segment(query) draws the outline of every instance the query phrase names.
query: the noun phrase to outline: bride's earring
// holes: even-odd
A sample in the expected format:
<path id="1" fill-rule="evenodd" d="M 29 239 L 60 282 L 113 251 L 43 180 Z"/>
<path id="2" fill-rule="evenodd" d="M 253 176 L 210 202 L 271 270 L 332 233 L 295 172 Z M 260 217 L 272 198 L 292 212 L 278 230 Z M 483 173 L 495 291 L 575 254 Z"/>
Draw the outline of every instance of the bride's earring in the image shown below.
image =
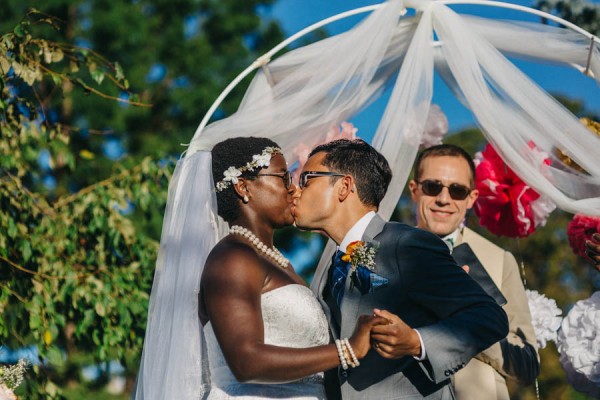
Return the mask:
<path id="1" fill-rule="evenodd" d="M 249 199 L 247 195 L 244 195 L 242 201 L 243 199 L 243 201 L 246 205 L 249 201 Z"/>

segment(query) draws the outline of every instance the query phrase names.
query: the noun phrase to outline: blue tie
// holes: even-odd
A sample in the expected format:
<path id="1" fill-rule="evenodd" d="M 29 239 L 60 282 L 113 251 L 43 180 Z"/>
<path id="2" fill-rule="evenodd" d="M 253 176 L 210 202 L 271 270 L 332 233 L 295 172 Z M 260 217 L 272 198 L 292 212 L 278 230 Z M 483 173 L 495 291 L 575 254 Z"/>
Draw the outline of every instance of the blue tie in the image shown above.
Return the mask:
<path id="1" fill-rule="evenodd" d="M 342 261 L 341 257 L 345 255 L 345 253 L 339 250 L 335 254 L 333 261 L 332 279 L 331 290 L 332 296 L 335 300 L 338 306 L 341 307 L 341 302 L 343 298 L 344 293 L 345 283 L 350 267 L 350 263 Z"/>

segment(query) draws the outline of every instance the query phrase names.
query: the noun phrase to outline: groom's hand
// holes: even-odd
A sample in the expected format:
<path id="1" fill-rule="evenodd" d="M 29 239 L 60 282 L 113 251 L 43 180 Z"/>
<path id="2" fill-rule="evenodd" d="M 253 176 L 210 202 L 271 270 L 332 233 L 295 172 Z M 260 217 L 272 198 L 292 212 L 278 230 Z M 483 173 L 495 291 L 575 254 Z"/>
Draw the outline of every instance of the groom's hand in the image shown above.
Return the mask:
<path id="1" fill-rule="evenodd" d="M 364 357 L 369 351 L 371 347 L 371 339 L 370 334 L 373 326 L 380 324 L 385 324 L 389 322 L 386 318 L 378 316 L 361 315 L 358 319 L 353 335 L 349 340 L 357 358 L 360 359 Z"/>
<path id="2" fill-rule="evenodd" d="M 396 315 L 384 310 L 374 309 L 374 315 L 387 319 L 389 323 L 385 325 L 375 325 L 371 330 L 371 341 L 374 349 L 382 357 L 390 359 L 396 359 L 406 356 L 421 357 L 421 346 L 419 337 L 416 331 L 409 326 Z"/>

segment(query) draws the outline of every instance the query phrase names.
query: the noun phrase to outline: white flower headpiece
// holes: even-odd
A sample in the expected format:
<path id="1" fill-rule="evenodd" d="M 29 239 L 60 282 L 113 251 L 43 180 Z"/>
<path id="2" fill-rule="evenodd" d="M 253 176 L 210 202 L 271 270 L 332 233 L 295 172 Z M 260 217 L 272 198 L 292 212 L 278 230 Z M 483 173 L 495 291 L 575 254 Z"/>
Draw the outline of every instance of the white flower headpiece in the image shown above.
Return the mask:
<path id="1" fill-rule="evenodd" d="M 244 166 L 238 168 L 231 166 L 223 172 L 224 178 L 220 181 L 216 183 L 216 191 L 219 192 L 227 188 L 231 184 L 236 184 L 238 181 L 238 177 L 242 175 L 243 172 L 255 170 L 257 168 L 267 167 L 270 165 L 270 161 L 273 155 L 278 154 L 283 154 L 281 148 L 269 146 L 264 149 L 261 154 L 256 154 L 252 156 L 252 161 L 249 162 Z"/>

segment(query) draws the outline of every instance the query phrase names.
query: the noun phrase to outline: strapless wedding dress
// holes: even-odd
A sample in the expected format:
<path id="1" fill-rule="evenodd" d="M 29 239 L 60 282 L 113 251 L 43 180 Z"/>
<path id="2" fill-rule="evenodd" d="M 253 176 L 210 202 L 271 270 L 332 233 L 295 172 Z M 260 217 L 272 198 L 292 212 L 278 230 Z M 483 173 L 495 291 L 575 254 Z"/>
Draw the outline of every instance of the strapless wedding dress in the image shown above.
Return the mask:
<path id="1" fill-rule="evenodd" d="M 329 337 L 327 320 L 318 301 L 309 288 L 298 284 L 290 284 L 262 294 L 261 299 L 261 305 L 264 327 L 264 343 L 278 346 L 296 348 L 312 347 L 329 343 Z M 211 388 L 208 400 L 237 399 L 283 399 L 306 400 L 325 399 L 325 395 L 323 383 L 323 372 L 293 382 L 277 384 L 259 384 L 241 383 L 237 381 L 228 366 L 209 322 L 204 328 L 210 371 Z"/>

